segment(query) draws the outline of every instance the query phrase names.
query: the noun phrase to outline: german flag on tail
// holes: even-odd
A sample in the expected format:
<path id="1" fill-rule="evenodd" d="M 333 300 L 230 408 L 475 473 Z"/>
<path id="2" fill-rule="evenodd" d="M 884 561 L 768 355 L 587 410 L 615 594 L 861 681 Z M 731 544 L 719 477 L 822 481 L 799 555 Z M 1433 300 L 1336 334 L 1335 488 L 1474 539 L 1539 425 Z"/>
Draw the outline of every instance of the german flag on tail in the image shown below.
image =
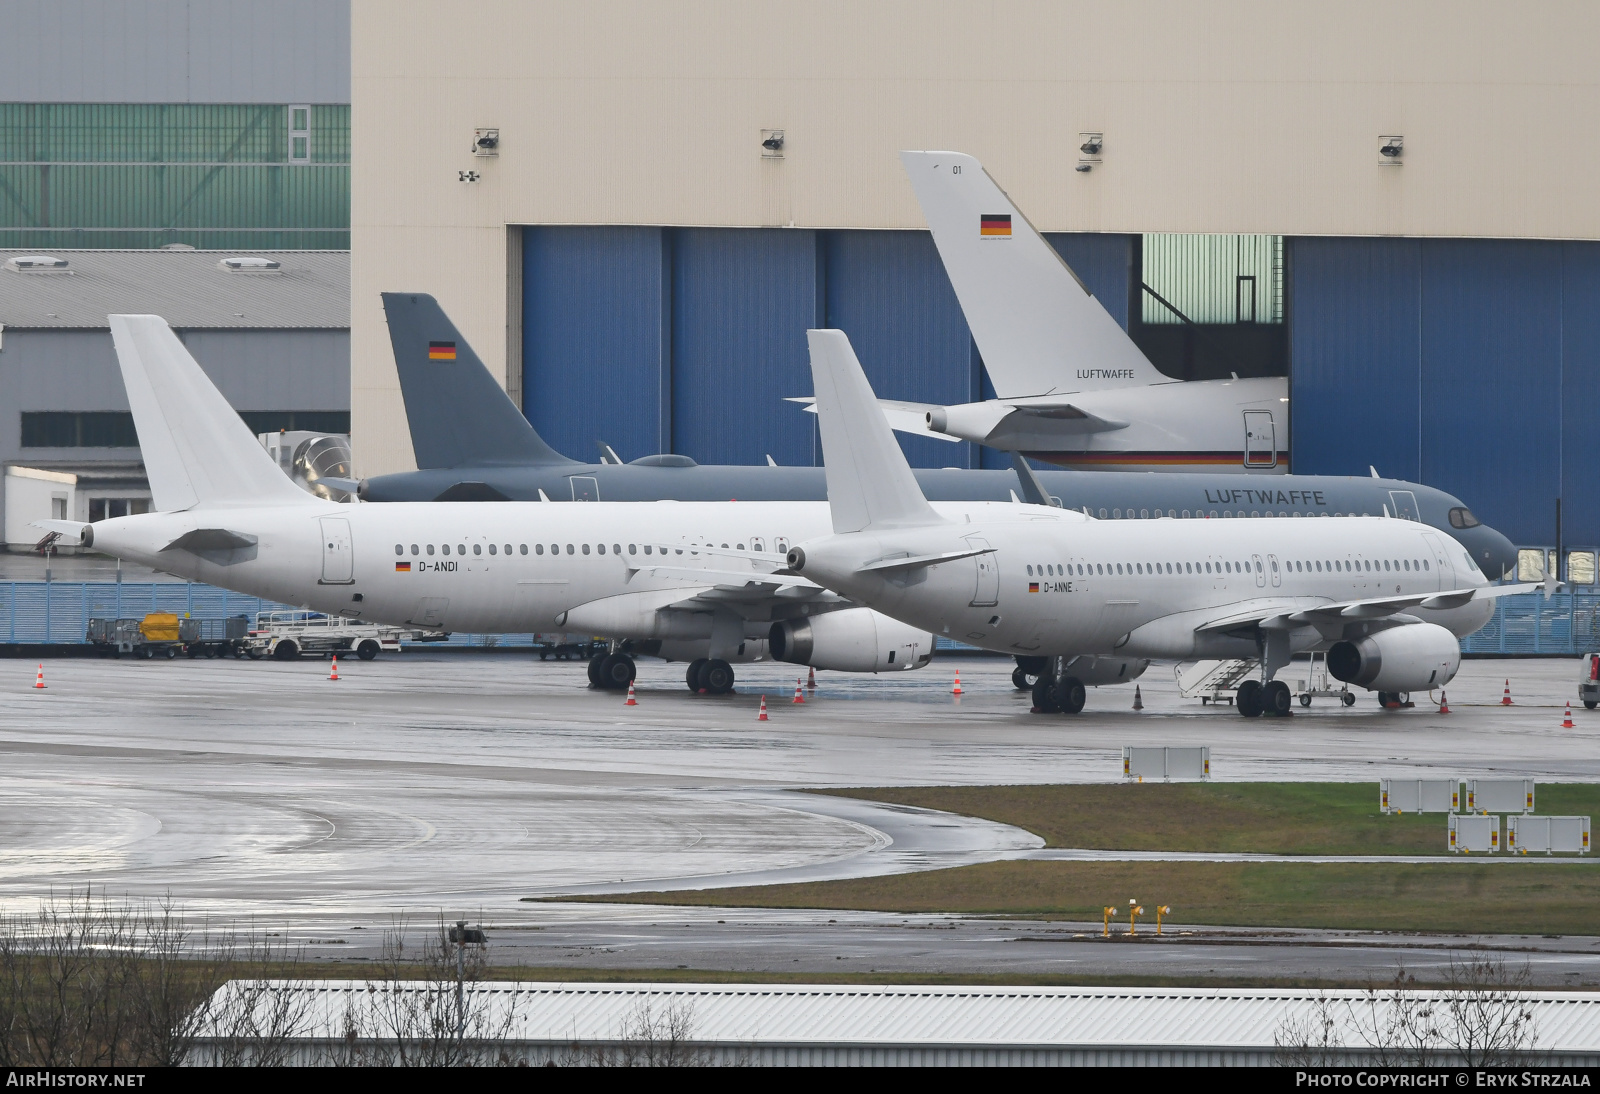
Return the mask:
<path id="1" fill-rule="evenodd" d="M 1010 238 L 1012 233 L 1011 214 L 982 214 L 980 221 L 980 236 L 987 238 Z"/>
<path id="2" fill-rule="evenodd" d="M 430 341 L 428 356 L 430 360 L 439 361 L 456 361 L 456 343 L 452 341 Z"/>

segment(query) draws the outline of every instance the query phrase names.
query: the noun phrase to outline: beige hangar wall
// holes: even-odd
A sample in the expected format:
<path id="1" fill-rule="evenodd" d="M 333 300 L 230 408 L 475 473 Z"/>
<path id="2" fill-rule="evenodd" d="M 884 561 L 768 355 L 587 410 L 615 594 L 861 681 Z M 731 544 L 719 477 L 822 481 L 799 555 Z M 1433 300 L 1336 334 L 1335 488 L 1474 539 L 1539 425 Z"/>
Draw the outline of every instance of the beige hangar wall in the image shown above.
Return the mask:
<path id="1" fill-rule="evenodd" d="M 413 466 L 378 292 L 413 289 L 435 293 L 491 367 L 515 387 L 519 370 L 508 372 L 508 225 L 561 223 L 902 228 L 924 226 L 895 154 L 899 148 L 955 148 L 977 155 L 1042 229 L 1059 231 L 1170 232 L 1600 238 L 1599 5 L 1571 0 L 1515 5 L 1485 2 L 1089 2 L 1046 0 L 851 3 L 684 0 L 679 3 L 353 0 L 352 419 L 361 474 Z M 1081 131 L 1104 132 L 1103 162 L 1087 175 L 1075 172 Z M 473 129 L 499 127 L 500 155 L 482 160 L 469 154 Z M 1381 166 L 1379 135 L 1404 135 L 1404 166 Z M 761 158 L 761 129 L 786 131 L 783 160 Z"/>

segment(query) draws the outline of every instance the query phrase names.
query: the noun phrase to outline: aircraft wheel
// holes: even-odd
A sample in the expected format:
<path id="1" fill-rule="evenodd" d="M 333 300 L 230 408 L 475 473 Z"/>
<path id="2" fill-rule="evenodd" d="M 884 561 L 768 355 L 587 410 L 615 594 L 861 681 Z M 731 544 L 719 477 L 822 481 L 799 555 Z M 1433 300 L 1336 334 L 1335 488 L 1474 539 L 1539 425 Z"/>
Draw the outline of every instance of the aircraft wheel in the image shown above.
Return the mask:
<path id="1" fill-rule="evenodd" d="M 372 639 L 366 639 L 359 643 L 356 649 L 356 654 L 359 659 L 366 661 L 374 660 L 379 654 L 380 650 L 380 644 Z"/>
<path id="2" fill-rule="evenodd" d="M 1344 706 L 1353 706 L 1356 700 L 1354 694 L 1348 691 L 1343 693 L 1341 700 Z"/>
<path id="3" fill-rule="evenodd" d="M 1312 702 L 1312 698 L 1310 694 L 1304 694 L 1300 696 L 1300 702 L 1303 707 L 1309 708 Z"/>
<path id="4" fill-rule="evenodd" d="M 1026 691 L 1031 689 L 1032 685 L 1029 681 L 1028 675 L 1022 668 L 1018 667 L 1013 672 L 1011 677 L 1014 688 L 1019 691 Z"/>
<path id="5" fill-rule="evenodd" d="M 601 686 L 613 690 L 624 690 L 634 680 L 636 673 L 636 666 L 632 658 L 622 654 L 611 654 L 604 657 L 599 668 L 599 678 Z"/>
<path id="6" fill-rule="evenodd" d="M 1086 688 L 1076 677 L 1066 677 L 1056 682 L 1053 689 L 1055 703 L 1062 713 L 1076 715 L 1082 711 L 1086 702 Z"/>
<path id="7" fill-rule="evenodd" d="M 1053 678 L 1041 675 L 1032 688 L 1032 697 L 1035 710 L 1040 713 L 1058 713 L 1060 709 L 1056 696 Z"/>
<path id="8" fill-rule="evenodd" d="M 735 674 L 731 665 L 723 659 L 710 659 L 701 672 L 701 678 L 704 688 L 709 694 L 718 695 L 727 694 L 733 690 Z"/>
<path id="9" fill-rule="evenodd" d="M 293 640 L 286 639 L 279 642 L 274 649 L 272 655 L 275 660 L 286 661 L 298 659 L 300 655 L 300 650 L 298 646 Z"/>
<path id="10" fill-rule="evenodd" d="M 601 676 L 601 668 L 605 655 L 597 654 L 590 658 L 587 668 L 589 683 L 591 688 L 600 689 L 606 687 Z"/>
<path id="11" fill-rule="evenodd" d="M 1240 714 L 1248 718 L 1259 717 L 1263 711 L 1262 685 L 1257 680 L 1246 680 L 1237 689 L 1235 705 Z"/>
<path id="12" fill-rule="evenodd" d="M 1263 713 L 1272 716 L 1281 717 L 1289 714 L 1292 706 L 1292 697 L 1288 684 L 1275 680 L 1264 685 L 1261 696 Z"/>
<path id="13" fill-rule="evenodd" d="M 709 659 L 699 658 L 690 663 L 686 672 L 686 685 L 691 692 L 699 693 L 705 686 L 702 680 L 702 672 L 709 663 Z"/>
<path id="14" fill-rule="evenodd" d="M 1399 699 L 1394 693 L 1380 692 L 1376 694 L 1379 707 L 1387 710 L 1391 704 L 1398 705 Z"/>

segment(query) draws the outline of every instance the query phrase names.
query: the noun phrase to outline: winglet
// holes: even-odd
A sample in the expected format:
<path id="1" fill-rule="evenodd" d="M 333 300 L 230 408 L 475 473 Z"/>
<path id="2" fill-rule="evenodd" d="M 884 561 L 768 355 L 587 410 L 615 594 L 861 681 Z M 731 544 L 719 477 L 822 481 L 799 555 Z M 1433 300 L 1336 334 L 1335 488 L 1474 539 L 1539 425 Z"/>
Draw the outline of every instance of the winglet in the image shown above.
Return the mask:
<path id="1" fill-rule="evenodd" d="M 108 319 L 156 509 L 163 511 L 186 510 L 202 504 L 259 505 L 326 505 L 294 484 L 273 460 L 160 316 L 112 314 Z"/>
<path id="2" fill-rule="evenodd" d="M 973 156 L 951 151 L 903 151 L 900 156 L 998 398 L 1169 383 L 1172 378 L 1160 373 Z"/>
<path id="3" fill-rule="evenodd" d="M 575 463 L 549 446 L 533 428 L 430 294 L 385 292 L 381 294 L 418 468 L 448 468 L 497 463 L 516 463 L 547 466 Z"/>
<path id="4" fill-rule="evenodd" d="M 811 330 L 807 332 L 833 528 L 838 534 L 882 526 L 911 526 L 943 523 L 928 504 L 884 416 L 845 333 L 838 330 Z"/>

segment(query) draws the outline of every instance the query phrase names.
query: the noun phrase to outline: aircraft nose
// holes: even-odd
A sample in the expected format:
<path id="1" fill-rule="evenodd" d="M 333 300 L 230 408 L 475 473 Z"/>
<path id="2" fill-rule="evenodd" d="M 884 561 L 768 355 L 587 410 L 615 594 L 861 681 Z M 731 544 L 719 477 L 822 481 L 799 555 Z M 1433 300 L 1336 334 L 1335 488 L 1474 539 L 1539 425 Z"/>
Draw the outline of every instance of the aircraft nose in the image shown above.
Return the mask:
<path id="1" fill-rule="evenodd" d="M 1498 581 L 1505 573 L 1514 573 L 1517 565 L 1517 548 L 1506 536 L 1487 525 L 1472 530 L 1474 540 L 1470 548 L 1473 557 L 1490 581 Z"/>

